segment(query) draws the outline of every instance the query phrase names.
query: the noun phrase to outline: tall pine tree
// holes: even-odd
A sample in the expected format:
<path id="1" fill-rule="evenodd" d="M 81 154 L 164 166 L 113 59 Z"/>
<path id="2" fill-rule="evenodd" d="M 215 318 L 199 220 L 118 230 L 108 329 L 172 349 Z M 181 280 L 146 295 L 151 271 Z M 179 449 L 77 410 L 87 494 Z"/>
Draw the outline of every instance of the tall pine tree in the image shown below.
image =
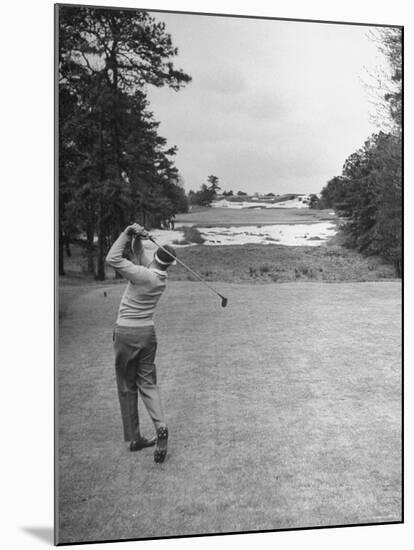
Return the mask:
<path id="1" fill-rule="evenodd" d="M 86 233 L 87 250 L 97 252 L 96 276 L 99 280 L 105 278 L 104 259 L 109 243 L 116 231 L 140 210 L 155 208 L 157 202 L 163 204 L 158 195 L 165 190 L 161 180 L 166 177 L 172 184 L 175 177 L 171 156 L 174 152 L 157 133 L 157 124 L 148 111 L 145 90 L 145 85 L 168 86 L 177 91 L 192 79 L 182 71 L 175 69 L 171 59 L 178 54 L 163 23 L 155 21 L 146 11 L 122 10 L 61 6 L 59 10 L 60 86 L 59 106 L 62 123 L 60 127 L 60 226 L 63 237 L 68 218 L 78 222 L 78 227 Z"/>

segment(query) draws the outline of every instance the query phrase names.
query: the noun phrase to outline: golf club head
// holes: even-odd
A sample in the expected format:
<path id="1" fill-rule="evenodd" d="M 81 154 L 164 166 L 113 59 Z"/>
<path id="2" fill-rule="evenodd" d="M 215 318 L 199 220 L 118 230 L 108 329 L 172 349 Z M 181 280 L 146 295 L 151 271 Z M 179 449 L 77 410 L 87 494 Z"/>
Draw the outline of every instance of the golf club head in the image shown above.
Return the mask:
<path id="1" fill-rule="evenodd" d="M 228 299 L 224 297 L 222 297 L 222 301 L 221 303 L 222 307 L 226 307 L 227 303 L 228 303 Z"/>

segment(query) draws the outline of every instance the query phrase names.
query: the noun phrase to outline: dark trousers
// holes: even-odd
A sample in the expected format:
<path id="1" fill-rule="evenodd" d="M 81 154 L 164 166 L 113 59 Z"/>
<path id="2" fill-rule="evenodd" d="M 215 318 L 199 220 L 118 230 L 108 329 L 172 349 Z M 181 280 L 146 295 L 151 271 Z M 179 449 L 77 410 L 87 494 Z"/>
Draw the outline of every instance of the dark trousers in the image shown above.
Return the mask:
<path id="1" fill-rule="evenodd" d="M 117 326 L 114 331 L 114 344 L 116 377 L 125 441 L 138 440 L 140 436 L 138 408 L 138 390 L 156 429 L 165 425 L 160 393 L 157 385 L 156 368 L 154 363 L 157 345 L 156 336 L 154 326 L 138 327 L 121 327 Z"/>

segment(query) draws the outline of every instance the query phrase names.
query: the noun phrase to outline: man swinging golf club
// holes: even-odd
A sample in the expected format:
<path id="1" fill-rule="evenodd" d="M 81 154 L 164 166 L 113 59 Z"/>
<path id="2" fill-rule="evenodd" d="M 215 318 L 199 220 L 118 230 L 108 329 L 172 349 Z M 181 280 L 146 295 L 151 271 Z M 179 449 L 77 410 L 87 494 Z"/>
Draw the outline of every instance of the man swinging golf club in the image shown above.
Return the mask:
<path id="1" fill-rule="evenodd" d="M 153 319 L 153 313 L 160 297 L 165 289 L 168 276 L 167 271 L 168 267 L 176 263 L 174 249 L 167 245 L 157 249 L 152 259 L 144 252 L 141 239 L 150 237 L 148 232 L 139 224 L 132 224 L 127 227 L 113 244 L 106 258 L 106 262 L 120 273 L 129 282 L 122 296 L 113 336 L 116 377 L 125 441 L 129 442 L 129 447 L 132 452 L 156 445 L 154 452 L 154 461 L 162 464 L 167 453 L 168 429 L 166 425 L 159 389 L 157 383 L 156 368 L 154 364 L 157 342 Z M 142 436 L 140 432 L 138 410 L 138 390 L 155 427 L 156 436 L 148 439 Z M 138 265 L 123 257 L 123 251 L 131 238 L 134 257 Z"/>

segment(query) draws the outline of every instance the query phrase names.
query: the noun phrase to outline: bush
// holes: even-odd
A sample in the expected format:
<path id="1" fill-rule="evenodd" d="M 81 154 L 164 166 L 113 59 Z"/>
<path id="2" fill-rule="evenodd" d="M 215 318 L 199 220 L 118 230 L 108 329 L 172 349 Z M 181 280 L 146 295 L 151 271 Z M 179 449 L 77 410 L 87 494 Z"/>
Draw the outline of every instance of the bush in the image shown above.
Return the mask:
<path id="1" fill-rule="evenodd" d="M 270 268 L 269 264 L 263 264 L 259 266 L 259 270 L 261 276 L 262 275 L 270 272 Z"/>
<path id="2" fill-rule="evenodd" d="M 172 244 L 177 245 L 186 245 L 191 244 L 190 241 L 189 241 L 185 239 L 179 240 L 177 239 L 172 241 Z"/>
<path id="3" fill-rule="evenodd" d="M 341 248 L 331 246 L 333 247 L 326 247 L 326 249 L 324 249 L 324 252 L 325 256 L 339 257 L 343 255 L 343 251 Z"/>
<path id="4" fill-rule="evenodd" d="M 184 227 L 180 229 L 184 234 L 184 239 L 187 243 L 203 244 L 205 241 L 198 229 L 195 227 Z"/>

